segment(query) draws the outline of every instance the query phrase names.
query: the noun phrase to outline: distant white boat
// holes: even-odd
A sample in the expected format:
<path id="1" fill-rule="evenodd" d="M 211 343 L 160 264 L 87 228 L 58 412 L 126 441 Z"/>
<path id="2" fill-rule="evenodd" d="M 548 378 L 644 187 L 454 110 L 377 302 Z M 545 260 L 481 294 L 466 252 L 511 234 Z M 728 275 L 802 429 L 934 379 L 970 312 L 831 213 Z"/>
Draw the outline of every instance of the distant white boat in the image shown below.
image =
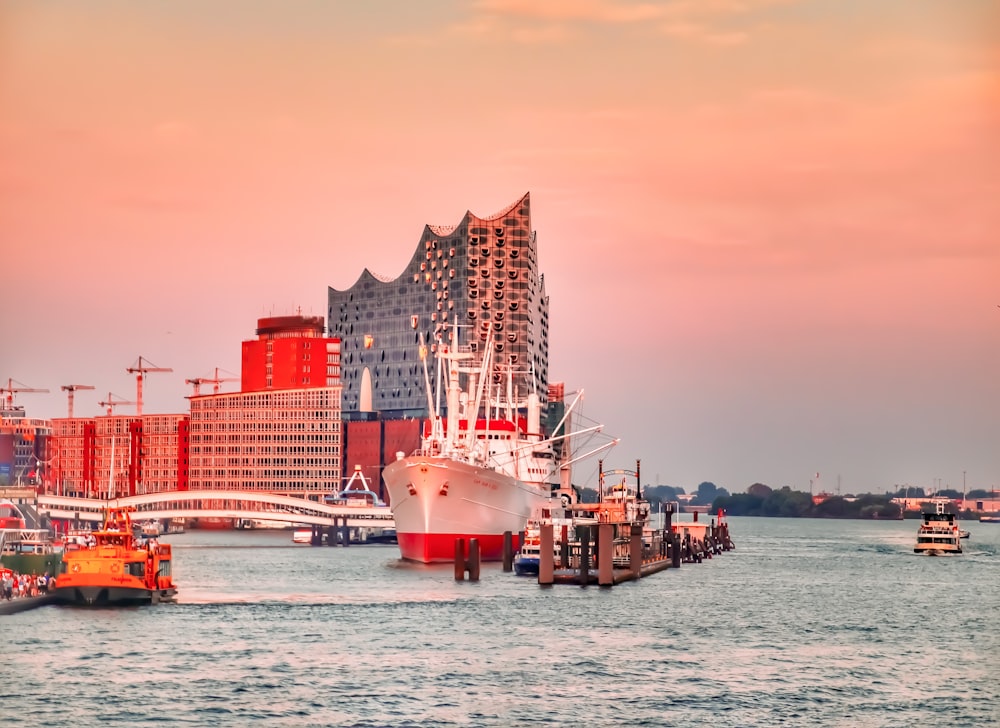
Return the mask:
<path id="1" fill-rule="evenodd" d="M 312 538 L 312 529 L 296 529 L 293 533 L 293 538 L 292 536 L 293 543 L 307 544 L 311 544 Z"/>

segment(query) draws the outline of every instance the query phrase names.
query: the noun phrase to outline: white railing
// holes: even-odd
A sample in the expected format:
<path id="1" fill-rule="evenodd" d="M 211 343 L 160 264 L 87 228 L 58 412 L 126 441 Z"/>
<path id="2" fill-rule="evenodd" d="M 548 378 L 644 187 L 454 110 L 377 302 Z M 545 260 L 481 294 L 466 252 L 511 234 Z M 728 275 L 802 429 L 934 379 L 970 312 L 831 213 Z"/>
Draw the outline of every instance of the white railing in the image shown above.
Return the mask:
<path id="1" fill-rule="evenodd" d="M 388 506 L 331 505 L 277 494 L 247 491 L 188 490 L 153 493 L 107 500 L 45 495 L 38 496 L 37 509 L 52 518 L 102 522 L 107 507 L 130 508 L 134 519 L 155 519 L 213 517 L 239 519 L 262 519 L 325 526 L 343 525 L 394 528 L 394 521 Z"/>

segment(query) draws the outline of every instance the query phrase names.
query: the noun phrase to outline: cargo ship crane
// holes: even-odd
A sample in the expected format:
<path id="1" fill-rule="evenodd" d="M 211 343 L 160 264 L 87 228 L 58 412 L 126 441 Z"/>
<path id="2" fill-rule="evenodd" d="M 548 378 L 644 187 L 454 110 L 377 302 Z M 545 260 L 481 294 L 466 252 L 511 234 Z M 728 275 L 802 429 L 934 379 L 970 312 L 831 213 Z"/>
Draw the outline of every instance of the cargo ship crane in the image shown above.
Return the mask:
<path id="1" fill-rule="evenodd" d="M 7 387 L 0 389 L 0 393 L 4 398 L 5 411 L 14 411 L 14 393 L 49 393 L 48 389 L 33 388 L 27 387 L 20 382 L 9 378 L 8 380 Z M 14 383 L 21 386 L 14 387 Z"/>
<path id="2" fill-rule="evenodd" d="M 136 374 L 137 388 L 136 412 L 137 416 L 142 416 L 142 398 L 143 380 L 147 372 L 173 372 L 172 368 L 168 368 L 153 366 L 144 366 L 141 355 L 138 360 L 138 366 L 126 368 L 126 372 Z"/>
<path id="3" fill-rule="evenodd" d="M 114 398 L 119 396 L 109 392 L 107 400 L 99 402 L 99 406 L 106 407 L 108 416 L 112 416 L 114 407 L 121 405 L 128 405 L 137 404 L 134 402 L 126 401 L 120 398 L 116 400 Z"/>
<path id="4" fill-rule="evenodd" d="M 193 396 L 200 396 L 200 386 L 203 384 L 214 384 L 213 394 L 218 394 L 220 390 L 220 384 L 224 382 L 229 382 L 240 381 L 240 377 L 231 377 L 219 378 L 219 368 L 215 368 L 215 378 L 200 378 L 186 379 L 185 383 L 193 385 Z"/>
<path id="5" fill-rule="evenodd" d="M 74 392 L 78 390 L 94 390 L 95 386 L 76 384 L 69 385 L 62 385 L 60 388 L 68 393 L 68 418 L 72 419 L 74 416 Z"/>

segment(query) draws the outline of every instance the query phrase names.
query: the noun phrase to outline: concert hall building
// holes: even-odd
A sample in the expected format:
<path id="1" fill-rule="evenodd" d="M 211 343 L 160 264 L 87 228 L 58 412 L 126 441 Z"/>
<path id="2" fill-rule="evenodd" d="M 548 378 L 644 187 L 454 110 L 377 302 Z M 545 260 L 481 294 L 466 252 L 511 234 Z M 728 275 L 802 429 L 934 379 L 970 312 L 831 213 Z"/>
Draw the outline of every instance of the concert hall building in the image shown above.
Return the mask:
<path id="1" fill-rule="evenodd" d="M 496 214 L 482 218 L 469 212 L 454 226 L 425 225 L 413 256 L 398 278 L 378 277 L 366 268 L 353 286 L 344 291 L 328 288 L 328 335 L 341 340 L 342 415 L 345 421 L 419 418 L 428 416 L 428 401 L 419 351 L 424 342 L 432 352 L 438 341 L 482 351 L 481 347 L 493 346 L 497 366 L 507 365 L 526 373 L 524 381 L 535 386 L 544 403 L 548 394 L 548 335 L 549 301 L 538 266 L 536 235 L 531 226 L 529 193 Z M 459 342 L 451 341 L 454 324 L 458 324 Z"/>

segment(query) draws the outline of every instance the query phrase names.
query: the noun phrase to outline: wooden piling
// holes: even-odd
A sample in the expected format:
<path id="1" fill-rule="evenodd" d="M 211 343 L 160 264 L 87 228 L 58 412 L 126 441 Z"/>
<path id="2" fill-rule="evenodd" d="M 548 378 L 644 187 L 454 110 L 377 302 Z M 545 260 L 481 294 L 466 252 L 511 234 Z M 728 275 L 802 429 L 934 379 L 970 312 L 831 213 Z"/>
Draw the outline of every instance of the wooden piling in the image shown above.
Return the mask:
<path id="1" fill-rule="evenodd" d="M 481 557 L 479 540 L 471 537 L 469 545 L 469 556 L 466 564 L 469 574 L 469 580 L 473 582 L 478 582 L 480 578 L 480 565 Z"/>
<path id="2" fill-rule="evenodd" d="M 554 536 L 552 523 L 542 523 L 540 527 L 539 538 L 540 545 L 539 564 L 538 583 L 542 585 L 550 585 L 554 583 Z M 564 548 L 568 547 L 564 540 Z"/>
<path id="3" fill-rule="evenodd" d="M 597 530 L 597 551 L 598 585 L 603 586 L 610 586 L 614 584 L 613 564 L 614 546 L 613 548 L 614 525 L 610 523 L 600 523 Z"/>
<path id="4" fill-rule="evenodd" d="M 635 579 L 640 578 L 642 569 L 643 557 L 642 524 L 634 523 L 631 526 L 629 550 L 630 565 L 630 569 Z"/>
<path id="5" fill-rule="evenodd" d="M 579 583 L 582 585 L 588 585 L 590 575 L 591 541 L 591 527 L 588 525 L 577 527 L 577 533 L 580 543 L 580 564 Z"/>
<path id="6" fill-rule="evenodd" d="M 465 543 L 464 539 L 459 538 L 455 539 L 454 560 L 454 577 L 456 581 L 464 581 L 465 575 Z"/>
<path id="7" fill-rule="evenodd" d="M 513 539 L 511 531 L 504 531 L 503 536 L 502 567 L 503 572 L 511 572 L 513 568 L 513 558 L 514 554 L 513 547 Z"/>
<path id="8" fill-rule="evenodd" d="M 480 577 L 481 548 L 478 539 L 474 538 L 469 539 L 468 556 L 466 558 L 466 548 L 465 539 L 459 537 L 455 540 L 454 563 L 454 577 L 456 581 L 464 581 L 466 572 L 468 572 L 470 581 L 478 582 Z"/>

